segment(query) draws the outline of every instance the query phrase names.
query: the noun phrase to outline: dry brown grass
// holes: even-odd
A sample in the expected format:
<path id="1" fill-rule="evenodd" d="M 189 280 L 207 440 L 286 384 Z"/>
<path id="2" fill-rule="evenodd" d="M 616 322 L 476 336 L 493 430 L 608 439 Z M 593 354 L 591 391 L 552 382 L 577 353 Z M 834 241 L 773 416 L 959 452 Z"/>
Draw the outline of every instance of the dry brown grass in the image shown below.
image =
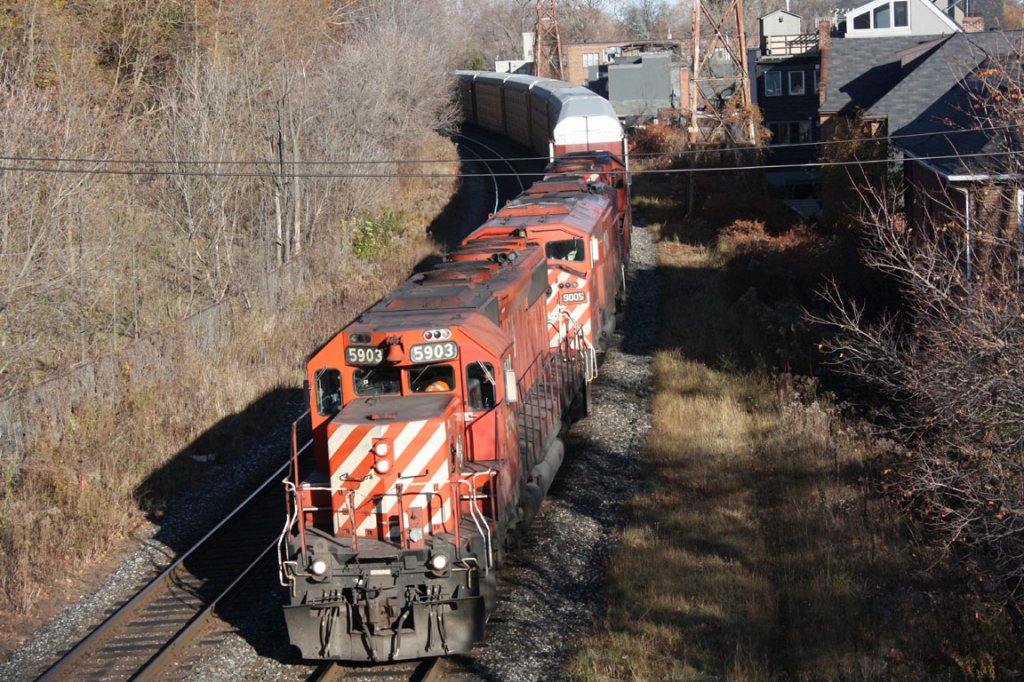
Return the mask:
<path id="1" fill-rule="evenodd" d="M 844 417 L 814 381 L 769 371 L 775 336 L 735 309 L 726 265 L 733 253 L 764 239 L 759 225 L 736 225 L 723 239 L 737 248 L 723 250 L 663 241 L 658 250 L 662 303 L 659 348 L 652 365 L 657 389 L 652 402 L 653 427 L 645 452 L 647 486 L 630 503 L 620 543 L 611 561 L 605 614 L 569 665 L 570 675 L 581 680 L 761 680 L 996 679 L 1014 642 L 1004 619 L 954 589 L 941 570 L 927 563 L 927 552 L 906 535 L 899 515 L 880 491 L 889 444 L 874 441 L 857 421 Z M 645 196 L 643 184 L 636 189 L 642 205 L 656 205 L 664 216 L 672 216 L 671 201 Z M 785 237 L 781 247 L 802 242 L 798 234 Z"/>
<path id="2" fill-rule="evenodd" d="M 435 250 L 424 231 L 431 218 L 443 208 L 457 185 L 454 176 L 450 182 L 406 182 L 393 207 L 402 218 L 402 233 L 372 258 L 343 257 L 349 236 L 341 230 L 329 234 L 297 266 L 305 269 L 304 286 L 286 291 L 279 305 L 252 295 L 229 302 L 220 321 L 226 331 L 213 349 L 198 346 L 186 328 L 167 331 L 158 356 L 141 354 L 139 343 L 119 355 L 118 392 L 81 401 L 63 419 L 60 438 L 50 428 L 31 435 L 31 449 L 18 476 L 5 472 L 0 499 L 0 612 L 29 613 L 48 587 L 82 571 L 176 493 L 202 475 L 190 462 L 191 449 L 206 446 L 199 436 L 229 415 L 250 414 L 226 425 L 235 431 L 219 442 L 218 463 L 245 457 L 276 405 L 264 405 L 258 414 L 247 408 L 278 388 L 300 386 L 306 356 L 358 313 L 404 278 L 416 263 Z M 449 141 L 438 138 L 413 155 L 452 159 L 450 170 L 456 168 L 456 152 Z"/>

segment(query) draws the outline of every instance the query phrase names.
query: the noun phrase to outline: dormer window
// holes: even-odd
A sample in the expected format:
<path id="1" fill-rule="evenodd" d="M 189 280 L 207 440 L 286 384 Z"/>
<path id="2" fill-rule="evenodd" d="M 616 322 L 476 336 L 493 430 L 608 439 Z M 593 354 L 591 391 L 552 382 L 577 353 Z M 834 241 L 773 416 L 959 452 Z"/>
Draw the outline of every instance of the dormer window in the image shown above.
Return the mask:
<path id="1" fill-rule="evenodd" d="M 909 15 L 908 0 L 888 0 L 884 2 L 873 3 L 866 7 L 864 11 L 853 16 L 852 26 L 854 31 L 869 30 L 882 30 L 894 28 L 909 28 Z"/>
<path id="2" fill-rule="evenodd" d="M 893 9 L 894 27 L 906 27 L 909 25 L 908 6 L 908 2 L 905 0 L 896 0 L 892 3 Z"/>
<path id="3" fill-rule="evenodd" d="M 890 28 L 891 7 L 887 4 L 876 8 L 873 11 L 873 24 L 875 28 Z"/>

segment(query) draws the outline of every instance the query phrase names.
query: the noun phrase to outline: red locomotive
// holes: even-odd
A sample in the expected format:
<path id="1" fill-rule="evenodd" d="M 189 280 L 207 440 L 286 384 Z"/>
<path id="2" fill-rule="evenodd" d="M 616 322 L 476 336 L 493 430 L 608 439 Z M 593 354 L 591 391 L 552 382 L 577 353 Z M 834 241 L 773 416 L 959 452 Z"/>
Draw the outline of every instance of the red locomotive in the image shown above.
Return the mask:
<path id="1" fill-rule="evenodd" d="M 459 73 L 467 121 L 515 137 L 505 122 L 519 120 L 519 136 L 545 129 L 554 156 L 548 176 L 508 204 L 435 269 L 413 276 L 343 329 L 308 361 L 308 374 L 314 464 L 311 472 L 301 471 L 296 450 L 294 479 L 287 481 L 289 514 L 280 546 L 281 581 L 290 591 L 285 617 L 290 639 L 307 659 L 387 661 L 467 652 L 480 637 L 495 603 L 496 577 L 510 538 L 533 519 L 565 455 L 559 433 L 573 413 L 584 408 L 596 366 L 594 351 L 610 331 L 629 235 L 624 136 L 607 103 L 594 94 L 553 81 L 518 77 L 509 95 L 525 121 L 492 108 L 507 95 L 497 74 Z M 601 117 L 600 124 L 562 120 L 570 111 Z M 563 131 L 603 131 L 602 136 L 575 138 Z"/>

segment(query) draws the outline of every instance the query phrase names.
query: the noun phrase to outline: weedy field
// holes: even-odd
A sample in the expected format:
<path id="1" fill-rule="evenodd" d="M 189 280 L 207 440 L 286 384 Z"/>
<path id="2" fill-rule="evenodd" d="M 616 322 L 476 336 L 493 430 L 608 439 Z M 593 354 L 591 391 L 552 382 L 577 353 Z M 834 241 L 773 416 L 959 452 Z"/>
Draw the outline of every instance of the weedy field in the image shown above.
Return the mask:
<path id="1" fill-rule="evenodd" d="M 661 304 L 659 346 L 654 359 L 653 429 L 645 453 L 647 485 L 629 506 L 617 551 L 610 560 L 606 611 L 571 662 L 569 674 L 582 680 L 752 680 L 995 679 L 1013 672 L 1014 640 L 1005 619 L 961 588 L 963 577 L 949 574 L 910 532 L 896 504 L 884 492 L 895 445 L 878 439 L 814 379 L 790 372 L 809 363 L 815 344 L 800 315 L 836 248 L 803 224 L 779 225 L 725 212 L 687 223 L 678 179 L 643 177 L 634 186 L 636 210 L 658 231 Z M 737 178 L 723 178 L 701 189 L 708 202 L 750 207 L 771 203 L 766 197 L 736 198 Z"/>

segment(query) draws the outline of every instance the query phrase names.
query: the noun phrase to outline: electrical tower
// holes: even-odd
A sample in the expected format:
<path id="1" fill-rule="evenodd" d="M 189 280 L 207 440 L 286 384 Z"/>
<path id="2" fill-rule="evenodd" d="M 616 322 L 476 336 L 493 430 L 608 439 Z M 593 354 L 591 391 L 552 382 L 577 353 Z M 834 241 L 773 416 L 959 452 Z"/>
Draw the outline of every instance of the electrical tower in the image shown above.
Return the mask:
<path id="1" fill-rule="evenodd" d="M 537 0 L 537 14 L 535 60 L 535 76 L 542 77 L 563 79 L 563 55 L 557 19 L 557 0 Z"/>
<path id="2" fill-rule="evenodd" d="M 690 119 L 690 144 L 718 142 L 745 144 L 756 144 L 756 134 L 752 116 L 752 106 L 744 27 L 742 0 L 730 0 L 724 13 L 719 18 L 713 15 L 703 0 L 694 0 L 692 19 L 693 33 L 692 74 L 689 97 Z M 709 29 L 706 33 L 702 30 L 702 23 Z"/>

